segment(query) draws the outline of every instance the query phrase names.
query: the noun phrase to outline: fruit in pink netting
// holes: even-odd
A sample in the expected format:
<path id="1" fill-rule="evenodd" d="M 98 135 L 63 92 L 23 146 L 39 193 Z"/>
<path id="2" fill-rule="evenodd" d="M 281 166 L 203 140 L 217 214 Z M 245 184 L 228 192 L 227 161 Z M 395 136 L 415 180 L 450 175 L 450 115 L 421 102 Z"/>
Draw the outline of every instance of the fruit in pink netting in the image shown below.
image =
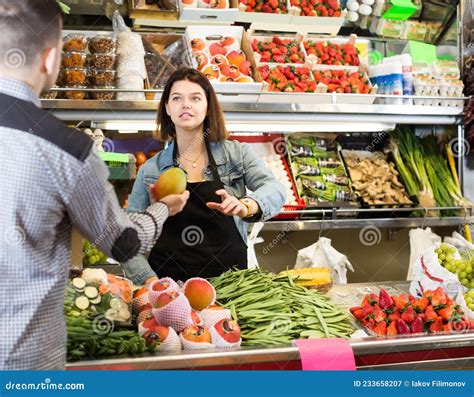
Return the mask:
<path id="1" fill-rule="evenodd" d="M 166 292 L 159 295 L 156 300 L 155 303 L 155 308 L 160 308 L 164 307 L 179 297 L 179 293 L 175 291 L 169 291 L 171 292 Z"/>
<path id="2" fill-rule="evenodd" d="M 217 322 L 214 327 L 218 333 L 226 342 L 231 343 L 236 343 L 240 341 L 241 335 L 240 328 L 237 322 L 231 319 L 224 319 Z"/>

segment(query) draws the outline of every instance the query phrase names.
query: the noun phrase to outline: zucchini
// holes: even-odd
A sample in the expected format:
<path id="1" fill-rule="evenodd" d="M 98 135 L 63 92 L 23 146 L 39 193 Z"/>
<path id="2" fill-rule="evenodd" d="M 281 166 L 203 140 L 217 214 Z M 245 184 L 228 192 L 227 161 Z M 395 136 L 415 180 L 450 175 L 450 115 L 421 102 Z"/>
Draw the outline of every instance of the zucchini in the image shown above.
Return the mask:
<path id="1" fill-rule="evenodd" d="M 117 320 L 118 315 L 118 311 L 113 309 L 110 309 L 106 311 L 104 315 L 107 320 L 113 321 Z"/>
<path id="2" fill-rule="evenodd" d="M 82 310 L 86 310 L 89 307 L 90 303 L 88 298 L 82 295 L 75 299 L 75 305 L 78 309 Z"/>
<path id="3" fill-rule="evenodd" d="M 101 296 L 99 294 L 96 298 L 90 299 L 90 303 L 94 305 L 96 305 L 100 304 L 101 300 Z"/>
<path id="4" fill-rule="evenodd" d="M 83 290 L 86 286 L 86 282 L 83 278 L 79 277 L 77 277 L 73 279 L 72 282 L 73 285 L 76 290 Z"/>
<path id="5" fill-rule="evenodd" d="M 118 313 L 118 318 L 123 321 L 128 321 L 130 319 L 131 315 L 128 309 L 120 309 Z"/>
<path id="6" fill-rule="evenodd" d="M 116 311 L 120 310 L 122 308 L 121 301 L 120 299 L 116 298 L 112 298 L 110 301 L 110 308 Z"/>
<path id="7" fill-rule="evenodd" d="M 90 299 L 94 299 L 98 297 L 96 296 L 99 296 L 99 293 L 96 287 L 90 286 L 89 286 L 85 288 L 84 293 L 86 297 Z"/>

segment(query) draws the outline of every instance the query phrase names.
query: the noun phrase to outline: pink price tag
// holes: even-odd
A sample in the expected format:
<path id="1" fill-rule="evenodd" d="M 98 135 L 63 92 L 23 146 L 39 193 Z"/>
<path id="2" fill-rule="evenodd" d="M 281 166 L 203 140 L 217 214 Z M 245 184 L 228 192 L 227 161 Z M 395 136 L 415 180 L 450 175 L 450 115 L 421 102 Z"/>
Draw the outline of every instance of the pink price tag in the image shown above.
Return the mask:
<path id="1" fill-rule="evenodd" d="M 354 354 L 348 341 L 344 339 L 334 338 L 327 339 L 300 339 L 293 342 L 299 350 L 303 370 L 356 370 Z"/>

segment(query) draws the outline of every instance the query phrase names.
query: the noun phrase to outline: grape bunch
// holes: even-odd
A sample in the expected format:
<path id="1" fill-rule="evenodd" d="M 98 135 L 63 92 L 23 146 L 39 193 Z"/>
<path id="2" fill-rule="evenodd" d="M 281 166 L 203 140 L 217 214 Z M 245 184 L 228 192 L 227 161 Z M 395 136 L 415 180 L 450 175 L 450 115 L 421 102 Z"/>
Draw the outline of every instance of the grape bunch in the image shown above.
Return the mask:
<path id="1" fill-rule="evenodd" d="M 471 257 L 471 259 L 466 258 L 456 259 L 454 257 L 456 250 L 454 247 L 450 247 L 445 244 L 441 244 L 435 251 L 437 253 L 439 262 L 444 268 L 452 273 L 457 274 L 460 281 L 463 286 L 470 289 L 474 289 L 474 257 Z"/>
<path id="2" fill-rule="evenodd" d="M 474 289 L 470 289 L 464 296 L 466 303 L 468 307 L 471 311 L 474 311 Z"/>
<path id="3" fill-rule="evenodd" d="M 90 265 L 94 265 L 98 264 L 107 263 L 107 256 L 88 241 L 84 239 L 83 246 L 83 253 L 84 263 Z"/>

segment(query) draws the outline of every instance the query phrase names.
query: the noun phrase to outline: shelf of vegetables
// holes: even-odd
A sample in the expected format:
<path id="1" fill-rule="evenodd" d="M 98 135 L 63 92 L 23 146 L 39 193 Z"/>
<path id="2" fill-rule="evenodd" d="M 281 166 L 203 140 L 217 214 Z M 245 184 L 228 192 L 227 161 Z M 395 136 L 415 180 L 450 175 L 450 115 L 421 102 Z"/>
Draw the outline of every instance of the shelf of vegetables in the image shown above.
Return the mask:
<path id="1" fill-rule="evenodd" d="M 239 322 L 243 342 L 241 347 L 222 349 L 149 351 L 156 350 L 154 346 L 148 346 L 148 352 L 143 353 L 144 339 L 136 335 L 125 347 L 137 343 L 136 352 L 112 353 L 114 347 L 112 342 L 117 335 L 130 336 L 130 331 L 114 331 L 109 334 L 110 342 L 109 353 L 69 362 L 66 369 L 80 369 L 194 369 L 203 368 L 226 369 L 232 368 L 247 369 L 301 369 L 299 350 L 291 344 L 293 340 L 299 338 L 330 336 L 348 338 L 359 369 L 391 368 L 402 369 L 408 366 L 420 368 L 445 368 L 474 364 L 474 334 L 467 327 L 444 332 L 403 335 L 401 326 L 398 335 L 377 337 L 365 330 L 365 326 L 350 314 L 349 308 L 366 301 L 365 311 L 378 310 L 383 294 L 390 296 L 399 304 L 408 296 L 409 282 L 400 282 L 335 285 L 327 294 L 302 287 L 297 279 L 284 274 L 276 275 L 255 270 L 229 271 L 211 281 L 217 292 L 217 302 L 232 311 L 232 317 Z M 406 313 L 403 318 L 410 324 Z M 256 301 L 259 307 L 253 307 Z"/>

